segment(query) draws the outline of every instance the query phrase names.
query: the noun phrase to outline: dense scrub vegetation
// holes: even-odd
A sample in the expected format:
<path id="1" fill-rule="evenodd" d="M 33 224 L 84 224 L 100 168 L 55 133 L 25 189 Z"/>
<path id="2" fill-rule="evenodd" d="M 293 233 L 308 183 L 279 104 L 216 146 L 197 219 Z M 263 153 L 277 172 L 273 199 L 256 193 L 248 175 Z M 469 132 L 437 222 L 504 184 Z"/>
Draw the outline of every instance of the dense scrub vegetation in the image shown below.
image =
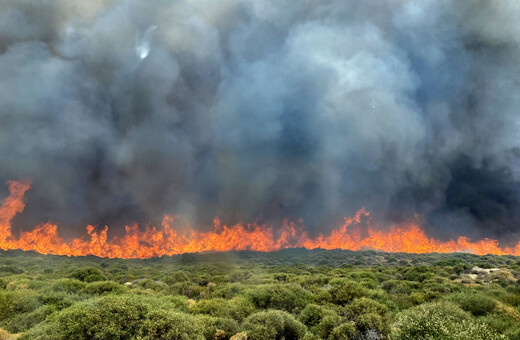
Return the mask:
<path id="1" fill-rule="evenodd" d="M 478 256 L 467 254 L 390 254 L 370 251 L 359 252 L 294 249 L 271 253 L 237 252 L 221 254 L 191 254 L 145 260 L 112 260 L 93 257 L 71 258 L 13 251 L 0 253 L 0 339 L 207 339 L 223 340 L 316 339 L 520 339 L 520 258 L 511 256 Z"/>

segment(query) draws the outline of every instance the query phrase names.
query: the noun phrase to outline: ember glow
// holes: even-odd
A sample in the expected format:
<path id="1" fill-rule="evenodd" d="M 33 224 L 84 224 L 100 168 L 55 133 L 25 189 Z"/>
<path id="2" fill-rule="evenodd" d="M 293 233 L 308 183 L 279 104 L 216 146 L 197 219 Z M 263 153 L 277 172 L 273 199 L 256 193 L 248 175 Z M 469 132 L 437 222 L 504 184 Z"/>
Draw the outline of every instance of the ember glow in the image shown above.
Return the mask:
<path id="1" fill-rule="evenodd" d="M 374 226 L 369 226 L 366 235 L 362 235 L 359 227 L 363 219 L 369 219 L 369 213 L 362 208 L 352 218 L 345 218 L 345 223 L 327 235 L 321 235 L 311 238 L 303 227 L 303 221 L 292 222 L 285 220 L 282 227 L 275 231 L 273 227 L 256 224 L 225 226 L 216 218 L 213 223 L 214 231 L 199 232 L 187 225 L 178 217 L 165 215 L 160 229 L 149 225 L 142 231 L 137 224 L 125 227 L 125 236 L 119 237 L 107 238 L 108 227 L 98 228 L 88 225 L 85 236 L 68 241 L 59 236 L 57 224 L 46 223 L 36 226 L 32 231 L 22 232 L 18 238 L 13 236 L 11 230 L 11 221 L 16 214 L 23 212 L 25 206 L 23 199 L 25 192 L 30 189 L 30 182 L 10 181 L 9 186 L 10 194 L 0 207 L 0 248 L 4 250 L 13 249 L 32 250 L 40 253 L 73 256 L 93 255 L 112 258 L 147 258 L 185 253 L 213 251 L 249 250 L 266 252 L 289 248 L 302 247 L 309 249 L 343 249 L 354 250 L 371 249 L 390 252 L 427 253 L 469 252 L 480 255 L 489 254 L 503 255 L 508 254 L 520 255 L 520 242 L 515 248 L 502 248 L 496 240 L 484 239 L 473 243 L 465 236 L 444 243 L 428 237 L 417 224 L 410 224 L 390 227 L 387 231 L 382 231 Z"/>

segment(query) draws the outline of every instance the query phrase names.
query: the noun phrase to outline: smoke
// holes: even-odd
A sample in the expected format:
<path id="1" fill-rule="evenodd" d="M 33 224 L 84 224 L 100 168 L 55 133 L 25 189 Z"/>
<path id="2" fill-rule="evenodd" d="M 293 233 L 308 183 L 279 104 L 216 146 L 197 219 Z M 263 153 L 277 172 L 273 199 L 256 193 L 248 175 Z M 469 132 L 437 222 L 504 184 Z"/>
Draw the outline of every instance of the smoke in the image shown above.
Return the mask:
<path id="1" fill-rule="evenodd" d="M 368 1 L 346 0 L 228 0 L 224 1 L 196 0 L 95 0 L 3 0 L 0 5 L 0 181 L 31 177 L 34 187 L 27 193 L 27 209 L 14 223 L 21 229 L 46 221 L 58 222 L 65 237 L 76 234 L 88 223 L 120 227 L 132 221 L 157 223 L 165 213 L 177 214 L 204 228 L 216 215 L 227 223 L 260 220 L 277 224 L 283 218 L 303 218 L 311 233 L 328 229 L 364 205 L 383 224 L 403 221 L 422 215 L 430 233 L 440 238 L 461 235 L 507 239 L 520 233 L 520 119 L 518 115 L 520 100 L 520 3 L 515 0 L 408 0 Z"/>

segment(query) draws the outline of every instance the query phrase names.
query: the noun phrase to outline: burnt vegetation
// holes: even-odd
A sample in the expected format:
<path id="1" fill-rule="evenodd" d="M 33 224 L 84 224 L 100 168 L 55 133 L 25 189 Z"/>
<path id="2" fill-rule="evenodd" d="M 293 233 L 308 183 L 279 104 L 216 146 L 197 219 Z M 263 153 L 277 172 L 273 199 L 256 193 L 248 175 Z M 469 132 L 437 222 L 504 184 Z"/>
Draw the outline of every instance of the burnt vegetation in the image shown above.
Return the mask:
<path id="1" fill-rule="evenodd" d="M 0 251 L 0 339 L 227 339 L 240 340 L 287 339 L 516 339 L 520 338 L 520 258 L 512 256 L 479 256 L 468 254 L 416 254 L 292 249 L 273 253 L 239 252 L 208 254 L 191 254 L 142 260 L 128 260 L 87 257 L 72 258 L 17 251 Z"/>

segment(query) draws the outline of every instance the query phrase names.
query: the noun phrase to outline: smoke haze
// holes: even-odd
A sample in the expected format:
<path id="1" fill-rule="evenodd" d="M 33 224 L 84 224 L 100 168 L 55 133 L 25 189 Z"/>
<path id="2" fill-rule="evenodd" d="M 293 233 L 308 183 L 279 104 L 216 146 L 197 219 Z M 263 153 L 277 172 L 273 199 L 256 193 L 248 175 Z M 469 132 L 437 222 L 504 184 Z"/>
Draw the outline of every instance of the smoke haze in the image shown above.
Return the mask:
<path id="1" fill-rule="evenodd" d="M 226 223 L 264 221 L 277 225 L 284 218 L 303 218 L 310 232 L 325 232 L 363 206 L 381 223 L 394 223 L 421 216 L 429 233 L 440 238 L 461 235 L 517 240 L 520 234 L 520 3 L 516 0 L 406 0 L 367 1 L 349 0 L 224 0 L 141 0 L 3 0 L 0 4 L 0 180 L 31 178 L 33 185 L 26 198 L 27 210 L 15 218 L 15 227 L 25 229 L 46 221 L 58 222 L 64 236 L 77 235 L 88 224 L 108 225 L 117 230 L 131 221 L 158 223 L 164 214 L 178 214 L 204 229 L 216 215 Z"/>

